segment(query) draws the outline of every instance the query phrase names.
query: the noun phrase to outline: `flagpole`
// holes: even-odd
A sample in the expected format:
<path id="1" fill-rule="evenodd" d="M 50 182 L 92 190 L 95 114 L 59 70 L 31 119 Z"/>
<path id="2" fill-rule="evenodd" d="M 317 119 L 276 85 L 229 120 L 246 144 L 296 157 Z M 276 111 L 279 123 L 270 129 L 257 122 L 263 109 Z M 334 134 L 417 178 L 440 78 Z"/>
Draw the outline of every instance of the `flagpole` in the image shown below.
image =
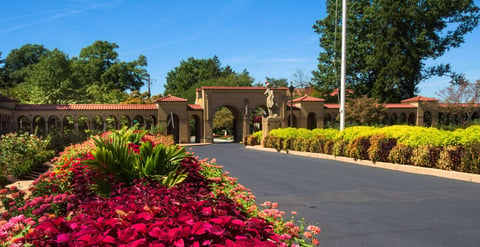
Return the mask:
<path id="1" fill-rule="evenodd" d="M 346 40 L 347 18 L 347 0 L 343 0 L 342 7 L 342 36 L 341 59 L 341 79 L 340 92 L 341 96 L 340 107 L 340 131 L 344 130 L 345 126 L 345 95 L 346 89 L 345 91 L 346 71 Z"/>

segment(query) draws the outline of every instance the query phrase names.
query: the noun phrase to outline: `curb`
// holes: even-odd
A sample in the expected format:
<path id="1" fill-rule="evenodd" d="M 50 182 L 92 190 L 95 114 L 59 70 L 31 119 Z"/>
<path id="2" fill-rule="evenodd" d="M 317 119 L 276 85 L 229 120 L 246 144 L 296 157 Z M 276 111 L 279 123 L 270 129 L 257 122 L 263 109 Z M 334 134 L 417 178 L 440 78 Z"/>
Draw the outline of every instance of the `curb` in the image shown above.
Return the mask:
<path id="1" fill-rule="evenodd" d="M 463 181 L 476 183 L 480 183 L 480 175 L 476 174 L 464 173 L 455 171 L 451 171 L 443 170 L 432 168 L 422 167 L 407 165 L 395 164 L 383 162 L 378 162 L 374 163 L 368 160 L 356 160 L 356 161 L 352 158 L 347 157 L 343 157 L 317 153 L 302 152 L 298 151 L 289 151 L 288 154 L 313 158 L 334 160 L 356 165 L 361 165 L 371 167 L 380 168 L 397 171 L 416 174 L 432 176 Z M 277 150 L 272 148 L 265 148 L 259 145 L 254 146 L 244 146 L 249 149 L 253 149 L 261 151 L 273 152 L 277 152 Z M 283 149 L 280 153 L 286 153 Z"/>

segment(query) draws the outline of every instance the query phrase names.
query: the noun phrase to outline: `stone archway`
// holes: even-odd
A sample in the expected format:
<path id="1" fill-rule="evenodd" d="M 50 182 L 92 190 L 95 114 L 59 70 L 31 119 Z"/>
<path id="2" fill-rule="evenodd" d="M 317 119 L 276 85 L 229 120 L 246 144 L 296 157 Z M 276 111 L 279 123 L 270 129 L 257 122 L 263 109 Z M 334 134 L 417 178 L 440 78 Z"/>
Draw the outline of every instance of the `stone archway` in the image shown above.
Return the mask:
<path id="1" fill-rule="evenodd" d="M 180 135 L 180 126 L 178 114 L 172 113 L 168 115 L 167 120 L 167 135 L 173 135 L 174 141 L 175 143 L 179 143 Z"/>
<path id="2" fill-rule="evenodd" d="M 195 143 L 200 143 L 201 137 L 201 125 L 200 118 L 198 115 L 194 114 L 190 117 L 189 128 L 190 142 Z"/>

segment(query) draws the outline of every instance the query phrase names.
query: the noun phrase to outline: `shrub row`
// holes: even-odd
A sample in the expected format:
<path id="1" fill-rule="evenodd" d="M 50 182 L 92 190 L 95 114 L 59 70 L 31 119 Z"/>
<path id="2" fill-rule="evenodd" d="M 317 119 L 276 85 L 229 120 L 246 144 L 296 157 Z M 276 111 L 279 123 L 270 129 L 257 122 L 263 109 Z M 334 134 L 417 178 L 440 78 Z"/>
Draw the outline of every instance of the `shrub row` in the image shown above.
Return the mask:
<path id="1" fill-rule="evenodd" d="M 407 126 L 391 126 L 382 128 L 358 126 L 349 128 L 341 132 L 337 130 L 327 129 L 318 129 L 310 131 L 305 129 L 296 129 L 290 128 L 272 130 L 265 139 L 263 145 L 270 148 L 274 148 L 278 151 L 283 150 L 287 151 L 291 150 L 309 152 L 321 153 L 338 156 L 350 157 L 354 159 L 377 161 L 450 170 L 480 174 L 480 126 L 473 126 L 466 129 L 460 129 L 453 131 L 446 131 L 430 128 Z"/>

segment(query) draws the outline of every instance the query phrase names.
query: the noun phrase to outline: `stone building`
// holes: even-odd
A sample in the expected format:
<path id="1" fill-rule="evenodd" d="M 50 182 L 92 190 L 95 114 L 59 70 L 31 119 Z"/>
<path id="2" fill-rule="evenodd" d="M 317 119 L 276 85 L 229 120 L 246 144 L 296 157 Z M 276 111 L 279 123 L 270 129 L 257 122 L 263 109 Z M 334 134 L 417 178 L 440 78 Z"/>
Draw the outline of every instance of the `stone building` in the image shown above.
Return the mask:
<path id="1" fill-rule="evenodd" d="M 33 105 L 19 104 L 13 99 L 0 95 L 0 134 L 17 131 L 26 131 L 43 135 L 54 132 L 63 133 L 79 133 L 83 131 L 95 133 L 127 126 L 139 125 L 143 127 L 163 126 L 168 134 L 173 134 L 177 143 L 201 142 L 208 143 L 213 143 L 213 120 L 215 112 L 221 107 L 227 107 L 233 114 L 233 129 L 235 141 L 240 141 L 252 131 L 252 116 L 258 109 L 266 111 L 265 87 L 203 87 L 196 90 L 196 99 L 195 104 L 188 104 L 188 100 L 170 95 L 161 98 L 152 104 L 137 104 L 133 105 L 119 104 L 63 104 Z M 279 111 L 279 117 L 281 121 L 281 128 L 290 126 L 309 129 L 329 127 L 335 122 L 339 111 L 339 104 L 326 104 L 324 100 L 306 95 L 296 99 L 290 102 L 286 87 L 273 88 Z M 419 96 L 407 99 L 398 104 L 385 104 L 387 112 L 383 123 L 387 125 L 398 124 L 405 124 L 423 126 L 435 126 L 438 122 L 447 123 L 455 120 L 454 116 L 449 116 L 441 109 L 446 105 L 439 104 L 437 99 Z M 480 115 L 478 109 L 472 116 L 477 119 Z"/>

